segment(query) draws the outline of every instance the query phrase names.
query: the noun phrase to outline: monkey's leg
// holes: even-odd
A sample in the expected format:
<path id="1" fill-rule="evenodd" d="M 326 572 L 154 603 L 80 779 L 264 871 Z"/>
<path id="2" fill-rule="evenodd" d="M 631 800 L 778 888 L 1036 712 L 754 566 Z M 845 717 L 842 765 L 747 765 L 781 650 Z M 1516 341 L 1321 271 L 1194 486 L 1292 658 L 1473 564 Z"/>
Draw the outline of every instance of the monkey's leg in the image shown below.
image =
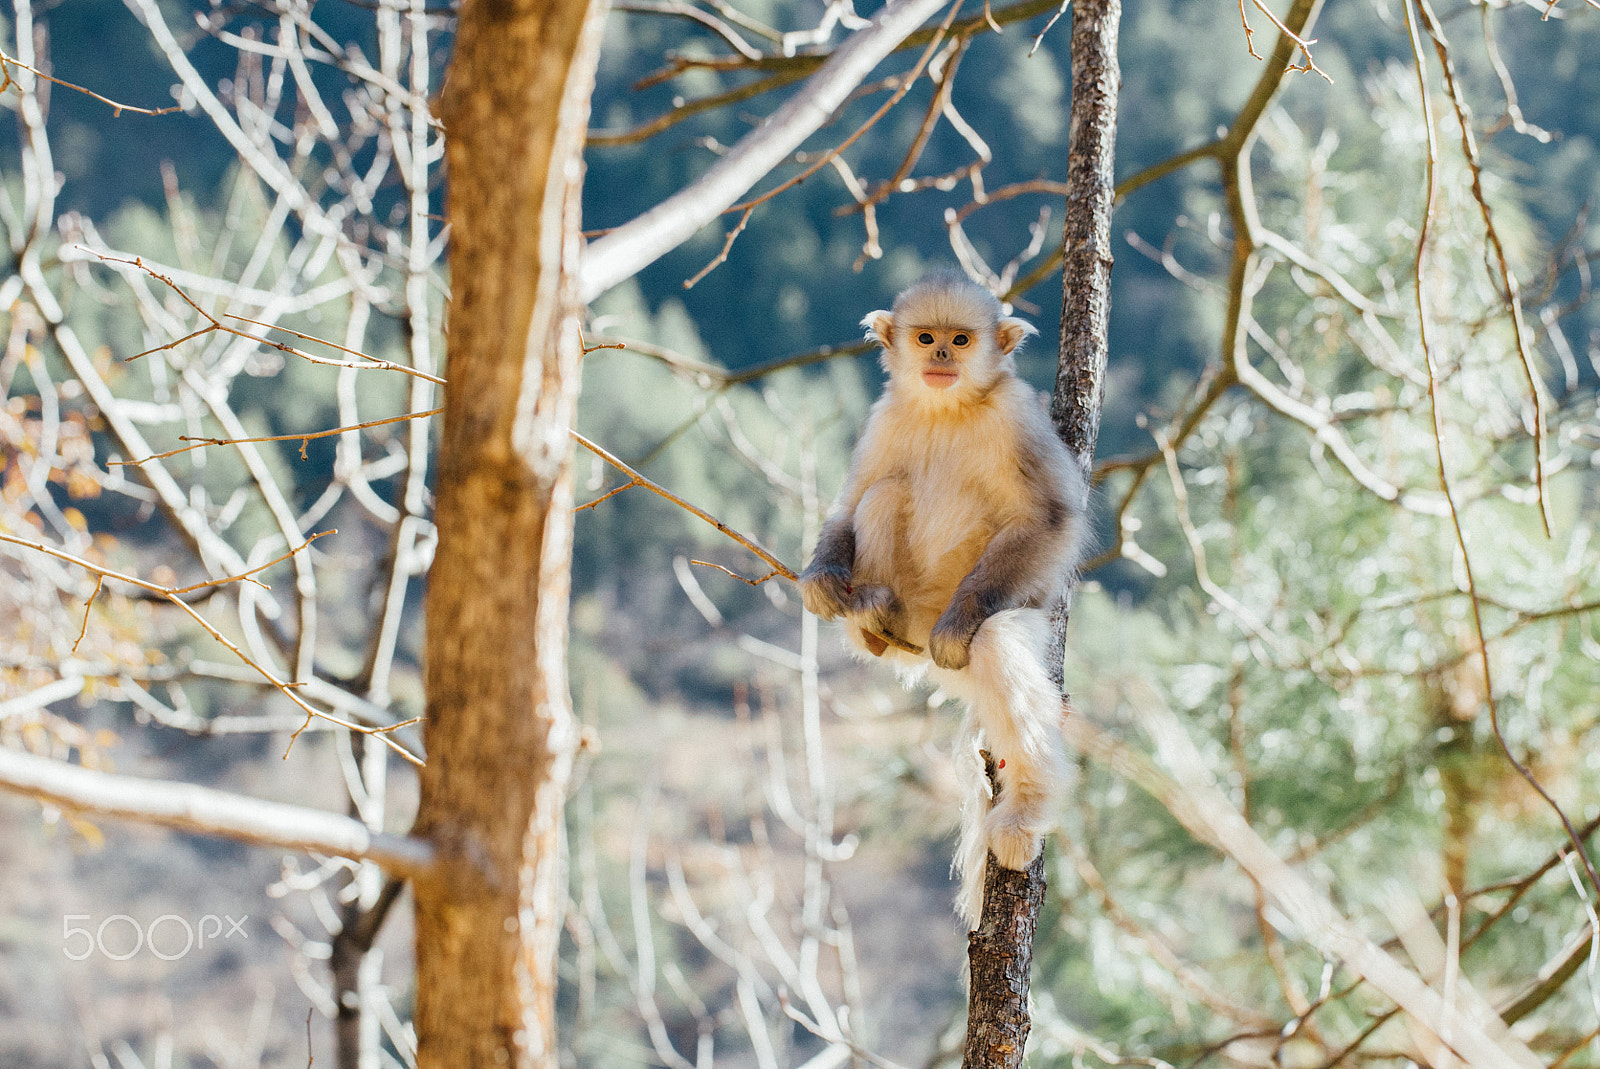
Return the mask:
<path id="1" fill-rule="evenodd" d="M 1043 836 L 1055 826 L 1056 814 L 1069 774 L 1060 724 L 1062 697 L 1045 670 L 1043 656 L 1048 633 L 1048 615 L 1040 609 L 1010 609 L 991 616 L 979 627 L 971 646 L 972 656 L 967 673 L 972 716 L 985 735 L 987 747 L 996 759 L 1001 797 L 983 820 L 987 842 L 1001 866 L 1023 870 L 1041 850 Z"/>
<path id="2" fill-rule="evenodd" d="M 903 479 L 889 478 L 874 483 L 865 490 L 855 510 L 855 531 L 856 537 L 852 602 L 851 611 L 857 625 L 865 632 L 904 638 L 905 607 L 894 588 L 898 569 L 904 563 L 900 545 L 906 493 Z"/>

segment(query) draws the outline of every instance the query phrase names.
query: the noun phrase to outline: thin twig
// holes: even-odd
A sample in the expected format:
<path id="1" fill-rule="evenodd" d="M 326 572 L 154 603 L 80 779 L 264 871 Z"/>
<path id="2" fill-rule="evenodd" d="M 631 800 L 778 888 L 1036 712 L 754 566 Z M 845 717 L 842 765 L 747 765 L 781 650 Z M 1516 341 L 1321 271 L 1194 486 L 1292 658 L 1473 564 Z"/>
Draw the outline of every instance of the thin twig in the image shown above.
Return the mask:
<path id="1" fill-rule="evenodd" d="M 661 496 L 703 520 L 756 555 L 772 568 L 775 574 L 791 581 L 798 580 L 798 574 L 758 544 L 701 509 L 653 482 L 598 445 L 592 442 L 574 429 L 569 432 L 574 440 L 604 461 L 628 476 L 633 483 Z"/>
<path id="2" fill-rule="evenodd" d="M 750 44 L 726 23 L 694 5 L 676 0 L 619 0 L 611 5 L 611 9 L 617 11 L 671 16 L 692 20 L 713 30 L 745 58 L 753 60 L 760 59 L 763 53 Z"/>
<path id="3" fill-rule="evenodd" d="M 312 706 L 293 691 L 302 684 L 279 679 L 273 672 L 246 653 L 182 599 L 182 595 L 206 587 L 213 587 L 236 582 L 251 582 L 264 587 L 254 576 L 300 553 L 319 538 L 338 533 L 334 528 L 307 537 L 303 543 L 274 559 L 240 573 L 181 587 L 160 584 L 98 565 L 84 558 L 44 544 L 0 533 L 0 540 L 39 552 L 78 566 L 102 578 L 114 579 L 160 595 L 186 613 L 209 634 L 307 714 L 306 722 L 290 736 L 290 747 L 315 717 L 352 731 L 378 737 L 398 754 L 415 765 L 421 766 L 423 761 L 388 735 L 397 725 L 370 727 L 354 723 Z"/>
<path id="4" fill-rule="evenodd" d="M 166 285 L 197 313 L 207 321 L 209 325 L 173 341 L 145 350 L 124 359 L 127 363 L 157 352 L 171 350 L 185 342 L 215 331 L 237 336 L 320 365 L 357 370 L 390 370 L 426 380 L 438 385 L 446 385 L 446 380 L 415 368 L 389 361 L 382 361 L 341 345 L 283 327 L 259 322 L 235 315 L 229 317 L 279 330 L 361 357 L 365 362 L 340 361 L 313 355 L 285 344 L 225 325 L 199 305 L 170 277 L 151 268 L 138 257 L 127 259 L 89 249 L 83 249 L 104 262 L 136 267 Z"/>
<path id="5" fill-rule="evenodd" d="M 109 460 L 107 466 L 138 466 L 153 461 L 162 460 L 194 450 L 207 447 L 283 441 L 301 441 L 300 454 L 302 460 L 308 459 L 307 444 L 311 440 L 334 436 L 349 432 L 416 419 L 425 419 L 445 412 L 442 407 L 421 412 L 411 413 L 313 432 L 298 434 L 236 438 L 198 438 L 191 436 L 179 436 L 179 440 L 192 443 L 185 446 L 137 460 Z"/>
<path id="6" fill-rule="evenodd" d="M 1316 38 L 1306 39 L 1291 31 L 1261 0 L 1252 0 L 1253 5 L 1269 19 L 1280 31 L 1292 41 L 1304 59 L 1303 64 L 1297 65 L 1291 64 L 1285 69 L 1289 71 L 1313 71 L 1321 76 L 1331 85 L 1333 81 L 1329 75 L 1315 64 L 1309 46 L 1318 42 Z M 1239 1 L 1239 13 L 1246 36 L 1247 49 L 1252 57 L 1258 60 L 1264 59 L 1254 49 L 1250 42 L 1253 32 L 1246 17 L 1243 0 Z"/>
<path id="7" fill-rule="evenodd" d="M 709 273 L 727 260 L 732 245 L 748 224 L 753 214 L 753 207 L 745 209 L 738 222 L 727 235 L 720 251 L 714 258 L 691 277 L 683 281 L 682 286 L 686 290 L 692 288 Z"/>
<path id="8" fill-rule="evenodd" d="M 765 581 L 781 574 L 777 569 L 770 570 L 765 574 L 755 579 L 751 579 L 744 577 L 724 566 L 716 563 L 697 559 L 690 559 L 688 563 L 716 569 L 752 587 L 758 586 Z"/>
<path id="9" fill-rule="evenodd" d="M 393 370 L 432 382 L 437 385 L 448 385 L 445 379 L 402 364 L 371 357 L 360 351 L 279 325 L 256 320 L 230 313 L 224 313 L 230 318 L 271 329 L 275 329 L 361 358 L 366 363 L 354 363 L 333 361 L 301 353 L 297 350 L 271 342 L 266 343 L 282 351 L 289 352 L 315 363 L 345 368 L 383 370 Z M 255 339 L 254 335 L 242 334 L 238 336 Z"/>
<path id="10" fill-rule="evenodd" d="M 947 34 L 955 16 L 960 11 L 961 1 L 956 1 L 912 69 L 903 79 L 893 94 L 848 137 L 798 174 L 784 181 L 774 188 L 747 201 L 731 205 L 724 213 L 749 209 L 766 202 L 810 177 L 865 134 L 905 95 L 921 75 Z"/>
<path id="11" fill-rule="evenodd" d="M 1482 183 L 1482 164 L 1472 127 L 1472 117 L 1457 79 L 1453 61 L 1441 27 L 1427 0 L 1419 0 L 1419 11 L 1436 51 L 1461 135 L 1462 151 L 1470 170 L 1472 194 L 1479 207 L 1487 237 L 1494 253 L 1505 301 L 1511 315 L 1518 355 L 1530 392 L 1533 411 L 1535 449 L 1535 478 L 1541 517 L 1547 539 L 1553 536 L 1553 522 L 1546 484 L 1548 465 L 1544 424 L 1543 385 L 1533 363 L 1517 280 L 1509 265 Z M 1430 126 L 1428 133 L 1432 147 L 1433 130 Z"/>
<path id="12" fill-rule="evenodd" d="M 49 75 L 0 51 L 0 86 L 0 93 L 16 83 L 8 68 L 15 67 L 28 72 L 41 79 L 88 96 L 107 105 L 112 109 L 114 117 L 120 117 L 123 111 L 152 116 L 159 116 L 183 111 L 181 104 L 157 109 L 149 109 L 122 103 L 106 97 L 84 87 Z"/>
<path id="13" fill-rule="evenodd" d="M 1533 774 L 1512 752 L 1502 730 L 1494 689 L 1486 633 L 1473 567 L 1444 455 L 1444 425 L 1440 406 L 1437 363 L 1430 340 L 1428 313 L 1424 290 L 1426 254 L 1435 207 L 1438 153 L 1431 100 L 1416 12 L 1409 2 L 1404 5 L 1421 99 L 1427 143 L 1426 197 L 1416 245 L 1414 290 L 1419 319 L 1419 335 L 1428 377 L 1428 389 L 1438 473 L 1461 560 L 1472 611 L 1483 690 L 1492 729 L 1503 755 L 1516 771 L 1553 810 L 1564 827 L 1592 885 L 1600 893 L 1600 879 L 1584 843 L 1566 813 Z M 1426 0 L 1415 0 L 1427 19 Z"/>
<path id="14" fill-rule="evenodd" d="M 96 574 L 95 587 L 85 604 L 83 621 L 78 634 L 71 648 L 71 653 L 75 656 L 82 641 L 86 634 L 93 603 L 100 592 L 105 578 L 104 574 Z"/>

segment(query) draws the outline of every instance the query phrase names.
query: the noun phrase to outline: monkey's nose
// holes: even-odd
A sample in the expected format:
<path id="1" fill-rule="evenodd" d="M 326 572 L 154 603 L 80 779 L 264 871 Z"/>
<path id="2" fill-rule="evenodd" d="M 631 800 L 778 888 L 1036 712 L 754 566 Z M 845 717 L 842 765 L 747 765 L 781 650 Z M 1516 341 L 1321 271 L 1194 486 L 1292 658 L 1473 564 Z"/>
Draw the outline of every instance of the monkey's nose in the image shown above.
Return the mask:
<path id="1" fill-rule="evenodd" d="M 949 360 L 950 356 L 948 350 L 943 348 L 941 348 L 936 351 L 936 359 L 941 360 Z"/>

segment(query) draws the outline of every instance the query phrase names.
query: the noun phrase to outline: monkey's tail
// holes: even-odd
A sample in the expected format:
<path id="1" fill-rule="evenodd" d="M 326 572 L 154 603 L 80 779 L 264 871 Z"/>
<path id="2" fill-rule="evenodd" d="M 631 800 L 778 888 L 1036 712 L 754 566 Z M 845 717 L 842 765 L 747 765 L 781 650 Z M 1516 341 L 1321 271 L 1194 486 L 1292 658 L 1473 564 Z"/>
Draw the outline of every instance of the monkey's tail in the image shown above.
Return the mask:
<path id="1" fill-rule="evenodd" d="M 997 851 L 1002 864 L 1023 868 L 1035 857 L 1044 837 L 1056 824 L 1056 812 L 1070 777 L 1060 730 L 1061 696 L 1044 669 L 1044 649 L 1048 639 L 1048 618 L 1041 609 L 1013 609 L 992 615 L 973 638 L 969 668 L 943 675 L 941 681 L 967 704 L 954 759 L 962 794 L 962 825 L 955 865 L 962 882 L 956 908 L 974 929 L 981 913 L 985 868 L 990 847 Z M 992 809 L 993 793 L 978 749 L 988 747 L 997 761 L 1002 796 Z"/>
<path id="2" fill-rule="evenodd" d="M 953 873 L 960 883 L 955 907 L 970 931 L 977 928 L 981 914 L 988 847 L 985 831 L 985 818 L 991 807 L 992 791 L 981 754 L 983 740 L 969 701 L 958 735 L 954 753 L 954 767 L 960 789 L 961 817 L 958 845 L 952 864 Z"/>

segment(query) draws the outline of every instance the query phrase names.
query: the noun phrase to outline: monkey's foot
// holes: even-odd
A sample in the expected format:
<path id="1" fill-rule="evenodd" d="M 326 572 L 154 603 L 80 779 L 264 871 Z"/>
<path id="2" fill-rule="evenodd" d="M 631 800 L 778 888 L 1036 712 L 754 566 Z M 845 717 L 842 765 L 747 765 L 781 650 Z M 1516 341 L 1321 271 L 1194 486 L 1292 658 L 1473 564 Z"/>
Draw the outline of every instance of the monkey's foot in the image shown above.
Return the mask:
<path id="1" fill-rule="evenodd" d="M 1037 828 L 1037 822 L 1029 818 L 1028 814 L 1006 807 L 1003 801 L 988 816 L 985 822 L 985 831 L 988 847 L 1002 867 L 1014 870 L 1025 870 L 1039 854 L 1043 844 L 1043 835 Z"/>
<path id="2" fill-rule="evenodd" d="M 857 623 L 864 631 L 874 633 L 880 636 L 897 636 L 904 631 L 905 606 L 898 596 L 889 586 L 877 584 L 861 584 L 855 586 L 852 593 L 851 611 Z"/>
<path id="3" fill-rule="evenodd" d="M 929 653 L 935 664 L 947 669 L 958 670 L 966 668 L 971 662 L 971 646 L 982 619 L 972 619 L 952 604 L 935 624 L 929 638 Z"/>

